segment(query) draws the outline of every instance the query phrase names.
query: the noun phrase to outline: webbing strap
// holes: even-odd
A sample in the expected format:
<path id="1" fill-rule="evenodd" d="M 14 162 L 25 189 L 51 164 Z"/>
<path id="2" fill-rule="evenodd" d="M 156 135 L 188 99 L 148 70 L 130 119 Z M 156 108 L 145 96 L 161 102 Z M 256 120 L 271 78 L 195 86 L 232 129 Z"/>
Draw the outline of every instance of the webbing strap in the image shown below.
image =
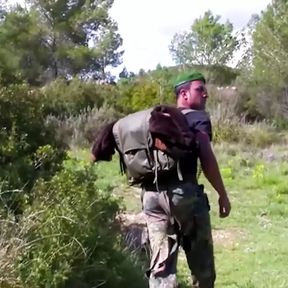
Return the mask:
<path id="1" fill-rule="evenodd" d="M 181 171 L 180 162 L 178 159 L 177 164 L 177 171 L 178 179 L 181 181 L 183 181 L 183 176 Z"/>
<path id="2" fill-rule="evenodd" d="M 156 184 L 156 188 L 159 193 L 160 191 L 159 192 L 158 179 L 158 168 L 159 162 L 158 155 L 156 150 L 153 150 L 153 154 L 155 163 L 155 177 L 153 183 Z"/>

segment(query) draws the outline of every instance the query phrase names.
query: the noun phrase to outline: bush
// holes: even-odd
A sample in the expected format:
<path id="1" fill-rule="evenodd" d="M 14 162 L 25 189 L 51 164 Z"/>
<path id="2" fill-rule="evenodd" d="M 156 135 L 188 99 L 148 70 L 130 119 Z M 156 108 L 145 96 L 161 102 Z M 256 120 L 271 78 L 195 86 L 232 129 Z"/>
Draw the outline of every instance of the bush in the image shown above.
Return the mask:
<path id="1" fill-rule="evenodd" d="M 237 111 L 238 107 L 240 94 L 238 93 L 237 89 L 233 89 L 228 87 L 220 89 L 210 85 L 209 90 L 210 94 L 212 94 L 211 101 L 208 108 L 211 113 L 211 119 L 213 126 L 213 136 L 215 142 L 234 142 L 261 148 L 269 146 L 276 142 L 280 142 L 284 143 L 285 139 L 280 135 L 276 124 L 272 124 L 267 121 L 262 120 L 261 122 L 253 121 L 247 122 L 247 115 L 243 114 L 239 116 Z"/>
<path id="2" fill-rule="evenodd" d="M 18 270 L 24 287 L 102 287 L 128 287 L 133 283 L 134 287 L 144 287 L 144 282 L 135 262 L 121 246 L 120 236 L 118 228 L 114 221 L 115 216 L 120 208 L 119 203 L 108 191 L 104 192 L 97 189 L 95 185 L 97 178 L 92 167 L 72 161 L 66 170 L 61 171 L 48 182 L 41 180 L 33 188 L 34 201 L 31 207 L 25 211 L 23 221 L 29 219 L 33 224 L 24 236 L 26 245 L 19 260 Z"/>
<path id="3" fill-rule="evenodd" d="M 263 148 L 269 146 L 270 146 L 274 143 L 282 143 L 285 141 L 274 126 L 264 121 L 260 122 L 256 122 L 252 124 L 246 124 L 242 127 L 243 133 L 242 131 L 241 139 L 242 143 L 256 147 Z"/>
<path id="4" fill-rule="evenodd" d="M 239 143 L 259 148 L 264 148 L 270 146 L 275 143 L 284 143 L 288 141 L 278 132 L 276 128 L 269 124 L 264 122 L 256 122 L 252 124 L 246 122 L 242 119 L 235 117 L 235 119 L 217 120 L 218 121 L 213 120 L 213 141 L 217 143 L 223 142 L 232 143 Z"/>
<path id="5" fill-rule="evenodd" d="M 43 177 L 47 179 L 56 172 L 65 156 L 64 147 L 57 142 L 53 134 L 53 130 L 46 126 L 44 122 L 45 117 L 44 108 L 42 101 L 37 92 L 30 90 L 30 88 L 24 85 L 17 85 L 6 88 L 0 88 L 0 120 L 1 124 L 0 137 L 0 173 L 1 191 L 19 189 L 25 191 L 29 191 L 37 178 Z M 11 193 L 6 193 L 9 207 L 13 204 L 8 202 L 15 202 L 15 194 Z M 18 193 L 16 198 L 24 194 Z"/>
<path id="6" fill-rule="evenodd" d="M 84 147 L 91 143 L 95 138 L 101 127 L 104 125 L 119 119 L 122 115 L 113 108 L 105 105 L 98 109 L 97 107 L 84 109 L 77 115 L 71 115 L 59 118 L 52 115 L 49 115 L 46 120 L 47 125 L 54 127 L 56 139 L 63 142 L 71 148 L 74 147 Z"/>
<path id="7" fill-rule="evenodd" d="M 69 81 L 61 79 L 58 79 L 42 88 L 41 90 L 43 104 L 45 104 L 45 112 L 47 115 L 50 114 L 57 117 L 67 117 L 67 115 L 76 115 L 85 109 L 95 107 L 99 108 L 106 103 L 112 105 L 116 100 L 118 94 L 116 87 L 112 85 L 104 84 L 99 84 L 94 81 L 84 81 L 76 78 Z"/>
<path id="8" fill-rule="evenodd" d="M 213 141 L 218 142 L 238 142 L 240 139 L 240 131 L 244 121 L 237 116 L 235 112 L 238 100 L 238 95 L 237 91 L 230 88 L 224 88 L 218 89 L 214 86 L 210 85 L 208 89 L 212 100 L 208 102 L 209 106 L 208 109 L 211 115 L 211 120 L 213 124 Z"/>

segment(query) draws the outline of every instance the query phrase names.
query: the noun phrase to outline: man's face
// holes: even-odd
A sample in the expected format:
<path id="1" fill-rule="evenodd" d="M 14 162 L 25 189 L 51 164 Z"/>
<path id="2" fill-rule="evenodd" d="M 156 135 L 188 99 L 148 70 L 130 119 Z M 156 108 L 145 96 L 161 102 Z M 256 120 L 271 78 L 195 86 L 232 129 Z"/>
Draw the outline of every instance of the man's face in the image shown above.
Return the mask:
<path id="1" fill-rule="evenodd" d="M 181 91 L 181 94 L 186 105 L 184 105 L 192 109 L 199 110 L 203 110 L 205 109 L 206 101 L 208 97 L 207 89 L 206 88 L 204 82 L 200 80 L 196 80 L 196 81 L 191 82 L 190 89 Z"/>

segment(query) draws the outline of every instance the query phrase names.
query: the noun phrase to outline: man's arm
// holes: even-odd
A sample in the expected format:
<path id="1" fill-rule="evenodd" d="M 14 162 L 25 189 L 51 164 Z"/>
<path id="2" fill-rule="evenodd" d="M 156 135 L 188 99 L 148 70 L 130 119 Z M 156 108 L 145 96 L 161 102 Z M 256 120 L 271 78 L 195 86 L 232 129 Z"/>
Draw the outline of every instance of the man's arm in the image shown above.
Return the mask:
<path id="1" fill-rule="evenodd" d="M 219 196 L 219 213 L 220 217 L 226 217 L 229 215 L 231 208 L 230 202 L 223 182 L 217 161 L 214 153 L 211 146 L 209 137 L 207 133 L 199 131 L 196 135 L 196 138 L 199 144 L 199 156 L 201 164 L 202 169 L 205 176 L 217 192 Z"/>

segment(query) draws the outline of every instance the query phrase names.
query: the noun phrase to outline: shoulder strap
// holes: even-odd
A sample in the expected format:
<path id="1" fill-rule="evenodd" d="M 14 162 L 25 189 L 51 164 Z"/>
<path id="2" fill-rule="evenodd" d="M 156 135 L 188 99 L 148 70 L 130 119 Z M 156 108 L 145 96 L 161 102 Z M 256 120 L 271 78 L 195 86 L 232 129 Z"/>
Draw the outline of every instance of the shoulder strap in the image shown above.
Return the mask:
<path id="1" fill-rule="evenodd" d="M 197 110 L 187 108 L 180 111 L 185 115 L 191 112 L 195 111 Z"/>
<path id="2" fill-rule="evenodd" d="M 187 108 L 180 111 L 185 115 L 191 112 L 193 112 L 197 110 Z M 196 174 L 197 179 L 199 179 L 202 172 L 202 168 L 200 162 L 199 165 L 200 163 L 199 168 L 197 172 L 197 176 Z M 197 161 L 198 163 L 198 160 Z"/>

